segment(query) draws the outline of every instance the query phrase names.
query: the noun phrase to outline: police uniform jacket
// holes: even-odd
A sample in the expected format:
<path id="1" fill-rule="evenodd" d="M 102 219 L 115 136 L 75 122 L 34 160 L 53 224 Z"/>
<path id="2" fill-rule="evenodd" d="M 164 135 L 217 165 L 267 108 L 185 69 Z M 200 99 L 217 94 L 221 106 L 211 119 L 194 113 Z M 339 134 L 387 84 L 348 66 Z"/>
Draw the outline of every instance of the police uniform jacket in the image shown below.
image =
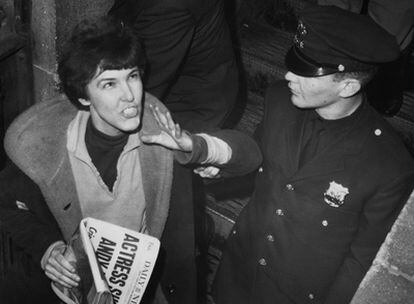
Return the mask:
<path id="1" fill-rule="evenodd" d="M 300 168 L 298 166 L 305 124 L 312 110 L 301 110 L 293 106 L 290 100 L 290 92 L 284 82 L 270 88 L 266 96 L 266 110 L 260 133 L 260 139 L 264 162 L 257 176 L 254 193 L 250 203 L 242 211 L 230 235 L 214 287 L 214 294 L 217 304 L 232 303 L 349 303 L 360 282 L 370 265 L 401 207 L 407 198 L 413 186 L 413 161 L 389 125 L 365 103 L 361 114 L 348 131 L 332 141 L 319 153 Z"/>

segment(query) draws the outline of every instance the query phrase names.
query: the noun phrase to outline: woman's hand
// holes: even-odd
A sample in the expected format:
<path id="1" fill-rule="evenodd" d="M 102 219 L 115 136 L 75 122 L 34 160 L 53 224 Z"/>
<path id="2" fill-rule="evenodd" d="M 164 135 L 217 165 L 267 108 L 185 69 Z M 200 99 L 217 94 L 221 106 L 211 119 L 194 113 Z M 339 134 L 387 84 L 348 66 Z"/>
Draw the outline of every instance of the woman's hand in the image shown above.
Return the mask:
<path id="1" fill-rule="evenodd" d="M 80 280 L 80 278 L 76 273 L 75 267 L 76 263 L 76 259 L 74 254 L 70 247 L 67 248 L 63 242 L 51 245 L 45 254 L 44 258 L 42 258 L 42 267 L 44 270 L 47 277 L 48 277 L 53 281 L 60 284 L 65 287 L 70 288 L 77 287 Z"/>

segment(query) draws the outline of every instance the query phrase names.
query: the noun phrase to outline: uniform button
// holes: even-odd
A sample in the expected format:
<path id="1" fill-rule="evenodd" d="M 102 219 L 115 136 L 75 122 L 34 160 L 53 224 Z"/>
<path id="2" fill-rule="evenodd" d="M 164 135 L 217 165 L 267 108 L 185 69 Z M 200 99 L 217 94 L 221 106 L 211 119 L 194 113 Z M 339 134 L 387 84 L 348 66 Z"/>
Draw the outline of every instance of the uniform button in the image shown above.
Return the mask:
<path id="1" fill-rule="evenodd" d="M 381 129 L 376 129 L 374 132 L 374 133 L 376 136 L 380 136 L 382 133 Z"/>
<path id="2" fill-rule="evenodd" d="M 176 289 L 176 286 L 174 284 L 170 284 L 167 286 L 167 290 L 169 294 L 171 294 L 175 293 Z"/>
<path id="3" fill-rule="evenodd" d="M 277 215 L 280 216 L 284 216 L 284 211 L 281 209 L 277 209 L 276 212 Z"/>
<path id="4" fill-rule="evenodd" d="M 287 190 L 292 191 L 294 190 L 294 188 L 292 184 L 287 184 L 286 187 Z"/>
<path id="5" fill-rule="evenodd" d="M 327 225 L 328 227 L 328 221 L 327 220 L 323 220 L 322 223 L 322 225 L 326 227 Z"/>
<path id="6" fill-rule="evenodd" d="M 232 234 L 234 235 L 238 233 L 237 232 L 234 228 L 234 230 L 232 230 Z"/>
<path id="7" fill-rule="evenodd" d="M 263 167 L 259 167 L 258 172 L 261 172 L 259 173 L 263 172 Z"/>
<path id="8" fill-rule="evenodd" d="M 273 235 L 270 234 L 266 236 L 266 239 L 270 242 L 274 242 L 274 238 Z"/>
<path id="9" fill-rule="evenodd" d="M 309 299 L 313 300 L 314 299 L 314 295 L 311 293 L 308 295 Z"/>
<path id="10" fill-rule="evenodd" d="M 267 264 L 266 260 L 263 258 L 259 259 L 259 262 L 258 263 L 262 266 L 266 266 Z"/>

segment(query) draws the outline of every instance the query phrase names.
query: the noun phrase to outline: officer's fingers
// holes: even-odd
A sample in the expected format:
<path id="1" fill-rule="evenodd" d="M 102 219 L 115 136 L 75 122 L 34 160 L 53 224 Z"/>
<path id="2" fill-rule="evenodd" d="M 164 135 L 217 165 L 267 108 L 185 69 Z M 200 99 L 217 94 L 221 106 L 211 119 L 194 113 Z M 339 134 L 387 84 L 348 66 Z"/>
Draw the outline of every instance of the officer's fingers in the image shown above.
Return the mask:
<path id="1" fill-rule="evenodd" d="M 176 131 L 176 126 L 171 116 L 170 112 L 167 112 L 165 116 L 166 116 L 166 119 L 168 126 L 169 129 L 173 134 L 175 137 Z"/>
<path id="2" fill-rule="evenodd" d="M 179 138 L 181 137 L 182 133 L 181 127 L 180 126 L 177 122 L 175 125 L 175 129 L 176 137 Z"/>
<path id="3" fill-rule="evenodd" d="M 193 170 L 194 173 L 199 174 L 206 168 L 202 166 L 198 166 L 200 167 L 197 167 L 194 169 Z"/>
<path id="4" fill-rule="evenodd" d="M 159 122 L 160 122 L 161 126 L 165 128 L 166 129 L 168 129 L 168 122 L 166 116 L 166 114 L 162 113 L 159 107 L 155 106 L 154 109 Z"/>
<path id="5" fill-rule="evenodd" d="M 155 118 L 155 119 L 157 123 L 160 127 L 163 127 L 162 123 L 159 117 L 159 111 L 156 110 L 159 108 L 152 106 L 154 105 L 149 105 L 150 108 L 154 118 Z"/>
<path id="6" fill-rule="evenodd" d="M 210 167 L 207 167 L 199 173 L 200 176 L 204 178 L 219 178 L 220 176 L 219 171 L 220 173 L 220 169 L 216 167 L 212 166 L 208 166 Z"/>
<path id="7" fill-rule="evenodd" d="M 219 168 L 212 166 L 208 166 L 210 167 L 207 167 L 205 171 L 206 171 L 206 173 L 210 175 L 215 176 L 219 174 L 220 170 Z"/>
<path id="8" fill-rule="evenodd" d="M 162 113 L 159 107 L 155 106 L 156 107 L 152 107 L 154 115 L 157 120 L 159 125 L 163 128 L 168 129 L 168 125 L 167 120 L 164 113 Z"/>

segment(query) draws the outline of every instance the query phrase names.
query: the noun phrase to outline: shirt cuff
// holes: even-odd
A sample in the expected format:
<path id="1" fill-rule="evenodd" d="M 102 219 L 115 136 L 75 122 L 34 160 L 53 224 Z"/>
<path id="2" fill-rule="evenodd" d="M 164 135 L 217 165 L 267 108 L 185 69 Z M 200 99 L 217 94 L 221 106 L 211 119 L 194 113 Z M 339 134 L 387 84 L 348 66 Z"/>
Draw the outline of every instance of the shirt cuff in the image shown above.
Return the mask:
<path id="1" fill-rule="evenodd" d="M 222 165 L 226 164 L 230 161 L 232 154 L 232 150 L 228 144 L 220 138 L 216 137 L 203 133 L 199 133 L 198 136 L 202 137 L 205 141 L 207 145 L 207 158 L 200 164 L 205 164 Z"/>
<path id="2" fill-rule="evenodd" d="M 193 143 L 193 149 L 190 153 L 177 151 L 173 153 L 175 153 L 175 158 L 179 163 L 184 165 L 197 163 L 198 164 L 203 164 L 222 165 L 227 164 L 230 160 L 232 156 L 232 149 L 226 142 L 219 138 L 203 133 L 198 133 L 200 134 L 191 135 Z"/>
<path id="3" fill-rule="evenodd" d="M 175 150 L 174 153 L 175 158 L 180 164 L 184 165 L 196 163 L 200 163 L 207 158 L 208 149 L 206 141 L 201 137 L 197 135 L 190 135 L 192 139 L 193 143 L 193 148 L 191 152 L 184 152 Z"/>

